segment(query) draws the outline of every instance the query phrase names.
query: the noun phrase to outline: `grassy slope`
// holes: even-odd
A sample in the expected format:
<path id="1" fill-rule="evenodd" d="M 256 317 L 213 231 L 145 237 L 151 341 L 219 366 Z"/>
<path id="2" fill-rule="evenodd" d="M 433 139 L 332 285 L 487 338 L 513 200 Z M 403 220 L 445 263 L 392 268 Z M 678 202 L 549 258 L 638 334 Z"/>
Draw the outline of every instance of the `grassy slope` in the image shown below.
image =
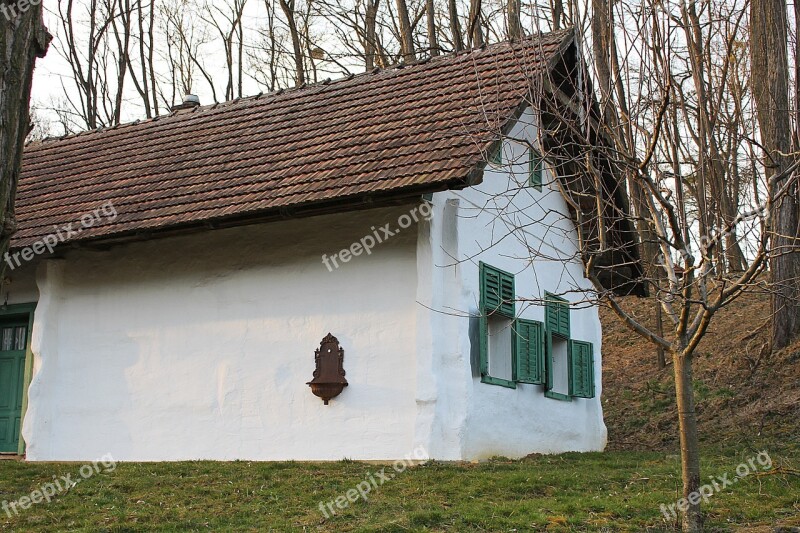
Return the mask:
<path id="1" fill-rule="evenodd" d="M 695 365 L 695 385 L 701 438 L 705 443 L 743 448 L 761 448 L 775 442 L 800 446 L 800 343 L 772 356 L 765 348 L 768 338 L 769 301 L 765 296 L 747 296 L 721 312 L 714 320 L 706 339 L 698 347 Z M 621 450 L 633 449 L 676 450 L 676 413 L 671 365 L 665 370 L 657 370 L 655 347 L 629 331 L 605 309 L 602 313 L 604 328 L 604 412 L 609 431 L 610 449 Z M 641 320 L 652 325 L 654 314 L 653 302 L 633 298 L 624 303 Z"/>

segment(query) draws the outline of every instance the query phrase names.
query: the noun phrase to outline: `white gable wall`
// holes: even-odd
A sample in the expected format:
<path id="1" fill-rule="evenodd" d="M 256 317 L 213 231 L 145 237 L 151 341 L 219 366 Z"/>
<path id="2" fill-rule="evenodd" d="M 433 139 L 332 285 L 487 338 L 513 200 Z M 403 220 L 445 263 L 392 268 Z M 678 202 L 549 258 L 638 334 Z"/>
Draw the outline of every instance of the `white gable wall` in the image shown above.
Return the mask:
<path id="1" fill-rule="evenodd" d="M 412 450 L 415 417 L 416 227 L 411 228 L 383 244 L 370 256 L 360 256 L 330 273 L 320 258 L 350 246 L 380 224 L 395 221 L 410 208 L 398 207 L 230 229 L 129 245 L 106 252 L 79 251 L 41 265 L 38 277 L 40 295 L 33 335 L 35 370 L 23 432 L 30 460 L 90 460 L 111 452 L 116 460 L 236 459 L 285 460 L 395 459 L 408 455 Z M 328 331 L 336 335 L 345 351 L 344 365 L 350 386 L 327 407 L 308 388 L 314 369 L 314 351 Z"/>
<path id="2" fill-rule="evenodd" d="M 436 332 L 432 357 L 438 366 L 438 412 L 430 422 L 434 457 L 454 459 L 477 459 L 495 456 L 521 457 L 534 452 L 543 453 L 602 450 L 608 440 L 601 407 L 601 328 L 597 308 L 584 304 L 571 309 L 571 338 L 593 342 L 595 355 L 596 398 L 562 401 L 545 397 L 543 386 L 520 384 L 514 389 L 482 383 L 479 376 L 476 340 L 476 320 L 464 317 L 479 315 L 479 261 L 515 274 L 517 298 L 540 299 L 546 291 L 562 295 L 573 303 L 587 300 L 592 285 L 583 277 L 583 265 L 578 253 L 576 231 L 568 216 L 567 205 L 548 169 L 545 174 L 543 191 L 528 186 L 527 145 L 512 139 L 536 139 L 535 116 L 526 111 L 504 144 L 504 165 L 497 168 L 487 167 L 482 185 L 461 191 L 444 192 L 434 195 L 435 217 L 420 239 L 420 247 L 432 256 L 432 271 L 427 273 L 420 267 L 422 289 L 418 298 L 436 311 L 430 317 L 430 330 Z M 544 321 L 544 307 L 537 303 L 517 301 L 517 317 Z M 446 439 L 437 441 L 437 435 L 448 435 Z"/>

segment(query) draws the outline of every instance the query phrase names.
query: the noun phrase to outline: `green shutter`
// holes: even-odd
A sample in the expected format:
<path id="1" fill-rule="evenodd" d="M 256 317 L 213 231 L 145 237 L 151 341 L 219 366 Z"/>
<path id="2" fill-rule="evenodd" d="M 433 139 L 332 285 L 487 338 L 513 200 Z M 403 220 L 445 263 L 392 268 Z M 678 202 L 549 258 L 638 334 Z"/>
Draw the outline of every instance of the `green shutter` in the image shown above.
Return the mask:
<path id="1" fill-rule="evenodd" d="M 524 383 L 539 384 L 545 384 L 545 373 L 544 369 L 545 361 L 544 324 L 536 321 L 517 319 L 514 330 L 516 343 L 517 380 Z"/>
<path id="2" fill-rule="evenodd" d="M 546 307 L 546 326 L 548 331 L 566 338 L 570 338 L 570 312 L 569 301 L 549 293 L 545 293 Z"/>
<path id="3" fill-rule="evenodd" d="M 594 369 L 593 346 L 591 343 L 580 341 L 570 341 L 569 352 L 570 357 L 569 366 L 570 373 L 569 380 L 570 395 L 575 397 L 586 398 L 592 398 L 595 396 L 594 385 Z"/>
<path id="4" fill-rule="evenodd" d="M 485 315 L 489 315 L 496 312 L 512 319 L 515 315 L 515 294 L 514 277 L 512 274 L 502 271 L 484 263 L 480 263 L 480 284 L 481 312 Z"/>
<path id="5" fill-rule="evenodd" d="M 529 151 L 529 181 L 530 185 L 540 191 L 542 190 L 544 162 L 542 156 L 535 150 L 531 148 Z"/>

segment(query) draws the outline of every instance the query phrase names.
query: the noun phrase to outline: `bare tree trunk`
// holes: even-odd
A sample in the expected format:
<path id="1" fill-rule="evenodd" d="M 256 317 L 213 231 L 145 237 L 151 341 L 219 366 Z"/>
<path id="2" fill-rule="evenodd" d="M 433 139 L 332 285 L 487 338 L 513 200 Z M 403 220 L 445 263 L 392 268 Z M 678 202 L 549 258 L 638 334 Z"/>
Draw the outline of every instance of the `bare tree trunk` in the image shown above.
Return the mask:
<path id="1" fill-rule="evenodd" d="M 312 2 L 305 2 L 305 10 L 301 16 L 302 25 L 301 28 L 301 35 L 305 44 L 305 51 L 307 75 L 306 78 L 311 77 L 311 83 L 318 83 L 318 71 L 314 55 L 316 54 L 312 48 L 312 44 L 309 38 L 310 32 L 310 22 L 312 10 Z M 324 51 L 322 56 L 324 59 Z"/>
<path id="2" fill-rule="evenodd" d="M 431 56 L 438 56 L 440 53 L 440 49 L 438 41 L 435 14 L 434 0 L 426 0 L 427 29 Z"/>
<path id="3" fill-rule="evenodd" d="M 150 4 L 149 19 L 148 42 L 148 53 L 147 62 L 150 75 L 151 90 L 153 105 L 153 112 L 155 116 L 159 116 L 158 96 L 154 57 L 155 51 L 154 41 L 155 37 L 155 18 L 156 0 L 151 0 Z"/>
<path id="4" fill-rule="evenodd" d="M 484 45 L 483 31 L 481 18 L 482 14 L 482 4 L 481 0 L 470 0 L 470 6 L 468 30 L 467 32 L 470 40 L 471 47 L 480 47 Z"/>
<path id="5" fill-rule="evenodd" d="M 244 36 L 243 17 L 241 15 L 236 22 L 236 35 L 238 39 L 237 72 L 237 97 L 242 99 L 244 90 L 243 86 L 244 82 Z M 242 4 L 242 15 L 244 10 L 244 1 Z"/>
<path id="6" fill-rule="evenodd" d="M 134 75 L 134 70 L 129 58 L 128 68 L 130 69 L 132 76 L 132 80 L 143 101 L 146 118 L 152 118 L 153 116 L 150 99 L 150 87 L 148 83 L 147 57 L 145 51 L 146 37 L 144 23 L 143 5 L 142 7 L 143 0 L 137 0 L 136 5 L 136 12 L 138 25 L 139 55 L 141 74 L 141 85 Z M 153 28 L 151 23 L 148 32 L 152 40 Z M 154 8 L 151 1 L 151 10 Z"/>
<path id="7" fill-rule="evenodd" d="M 683 515 L 683 532 L 694 533 L 702 531 L 702 516 L 700 506 L 699 490 L 700 486 L 700 458 L 696 415 L 693 388 L 692 355 L 686 353 L 684 347 L 684 353 L 673 353 L 673 360 L 680 438 L 682 475 L 683 481 L 683 498 L 687 500 L 688 508 Z"/>
<path id="8" fill-rule="evenodd" d="M 508 38 L 514 40 L 520 38 L 522 34 L 521 19 L 521 0 L 508 0 L 507 4 L 508 16 Z"/>
<path id="9" fill-rule="evenodd" d="M 250 56 L 251 61 L 255 70 L 261 72 L 264 76 L 262 83 L 267 86 L 270 92 L 275 91 L 279 85 L 278 75 L 279 67 L 279 42 L 279 38 L 276 32 L 276 9 L 274 0 L 264 0 L 263 4 L 266 11 L 266 27 L 260 31 L 263 39 L 260 49 Z"/>
<path id="10" fill-rule="evenodd" d="M 786 0 L 752 0 L 750 17 L 752 84 L 762 142 L 767 151 L 765 162 L 769 174 L 782 174 L 789 164 L 787 154 L 791 151 L 788 91 L 787 33 Z M 773 290 L 772 295 L 772 311 L 773 321 L 772 338 L 773 350 L 785 347 L 800 334 L 800 199 L 796 180 L 789 193 L 775 203 L 771 215 L 772 260 L 771 265 Z M 789 177 L 785 177 L 774 184 L 774 191 L 778 191 Z"/>
<path id="11" fill-rule="evenodd" d="M 406 0 L 396 0 L 397 13 L 399 21 L 401 51 L 404 61 L 411 62 L 416 59 L 415 54 L 412 31 Z"/>
<path id="12" fill-rule="evenodd" d="M 125 82 L 130 62 L 130 54 L 129 50 L 130 46 L 132 9 L 129 0 L 118 0 L 115 5 L 118 10 L 118 14 L 114 14 L 114 9 L 111 1 L 108 4 L 114 36 L 117 44 L 117 69 L 116 92 L 113 110 L 113 124 L 116 125 L 120 124 Z M 122 25 L 121 29 L 117 28 L 116 18 L 119 18 Z"/>
<path id="13" fill-rule="evenodd" d="M 613 31 L 609 4 L 607 0 L 592 0 L 592 6 L 591 33 L 595 68 L 597 73 L 600 96 L 601 115 L 605 123 L 612 129 L 616 129 L 619 121 L 613 101 L 611 65 L 610 55 L 612 48 Z"/>
<path id="14" fill-rule="evenodd" d="M 46 54 L 51 38 L 42 20 L 42 4 L 30 4 L 28 11 L 20 12 L 15 10 L 17 6 L 3 3 L 0 8 L 3 12 L 0 18 L 0 210 L 0 254 L 6 253 L 11 238 L 17 227 L 14 206 L 25 140 L 31 129 L 29 107 L 33 73 L 36 60 Z"/>
<path id="15" fill-rule="evenodd" d="M 448 11 L 450 28 L 455 52 L 459 52 L 463 50 L 464 46 L 461 29 L 458 17 L 458 10 L 456 0 L 448 0 Z"/>
<path id="16" fill-rule="evenodd" d="M 295 0 L 280 0 L 280 4 L 285 15 L 286 16 L 292 42 L 295 65 L 295 83 L 297 87 L 305 83 L 305 68 L 301 42 L 295 18 Z"/>
<path id="17" fill-rule="evenodd" d="M 655 301 L 656 317 L 656 332 L 660 337 L 664 338 L 663 310 L 659 301 Z M 666 351 L 664 347 L 659 345 L 657 348 L 657 362 L 658 368 L 662 370 L 666 368 Z M 660 286 L 661 280 L 657 279 L 656 284 Z"/>
<path id="18" fill-rule="evenodd" d="M 374 70 L 377 53 L 377 34 L 376 29 L 377 17 L 380 0 L 367 0 L 365 19 L 365 55 L 366 71 Z"/>
<path id="19" fill-rule="evenodd" d="M 552 10 L 553 14 L 553 28 L 556 32 L 561 29 L 564 16 L 563 0 L 553 0 Z"/>

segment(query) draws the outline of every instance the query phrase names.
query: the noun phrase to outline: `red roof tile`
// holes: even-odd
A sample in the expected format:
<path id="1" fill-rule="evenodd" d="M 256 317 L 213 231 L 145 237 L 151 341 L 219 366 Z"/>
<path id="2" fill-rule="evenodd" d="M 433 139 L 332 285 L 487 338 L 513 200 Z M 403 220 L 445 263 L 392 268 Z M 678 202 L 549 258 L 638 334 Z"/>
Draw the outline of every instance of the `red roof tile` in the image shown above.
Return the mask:
<path id="1" fill-rule="evenodd" d="M 543 69 L 571 37 L 569 31 L 547 34 L 512 44 L 504 43 L 473 51 L 335 81 L 175 113 L 170 116 L 33 144 L 26 148 L 16 205 L 19 228 L 11 245 L 18 249 L 54 232 L 54 227 L 72 223 L 111 200 L 119 216 L 112 222 L 100 224 L 73 237 L 74 241 L 162 230 L 192 224 L 262 216 L 273 211 L 330 202 L 357 201 L 367 195 L 397 195 L 466 185 L 476 170 L 481 170 L 487 148 L 497 138 L 499 126 L 512 118 L 529 88 L 529 78 Z"/>

